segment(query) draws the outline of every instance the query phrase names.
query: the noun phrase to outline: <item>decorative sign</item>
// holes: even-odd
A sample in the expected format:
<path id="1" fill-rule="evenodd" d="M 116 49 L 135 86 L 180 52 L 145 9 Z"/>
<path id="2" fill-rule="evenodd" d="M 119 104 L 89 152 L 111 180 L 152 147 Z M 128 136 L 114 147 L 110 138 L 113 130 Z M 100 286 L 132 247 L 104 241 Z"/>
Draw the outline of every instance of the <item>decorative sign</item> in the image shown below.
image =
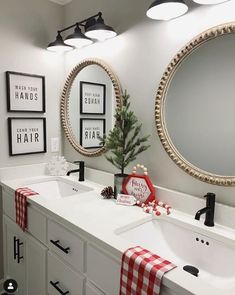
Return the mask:
<path id="1" fill-rule="evenodd" d="M 123 185 L 123 193 L 131 195 L 135 197 L 137 201 L 140 201 L 141 203 L 145 203 L 153 201 L 155 198 L 155 189 L 152 184 L 148 176 L 146 175 L 142 175 L 130 174 L 126 179 Z"/>
<path id="2" fill-rule="evenodd" d="M 43 76 L 27 74 L 7 71 L 6 73 L 7 91 L 7 110 L 10 112 L 41 112 L 41 113 L 45 112 L 45 77 Z"/>
<path id="3" fill-rule="evenodd" d="M 102 84 L 87 82 L 81 81 L 80 84 L 80 114 L 89 114 L 104 115 L 105 113 L 105 107 L 106 89 L 106 85 Z"/>
<path id="4" fill-rule="evenodd" d="M 9 144 L 9 153 L 11 156 L 18 155 L 30 154 L 39 153 L 46 153 L 46 118 L 8 118 L 8 122 Z"/>
<path id="5" fill-rule="evenodd" d="M 87 119 L 80 119 L 80 143 L 82 147 L 87 148 L 99 148 L 101 147 L 100 142 L 100 138 L 104 138 L 103 137 L 105 133 L 105 119 L 95 119 L 91 118 L 89 119 L 85 118 Z"/>
<path id="6" fill-rule="evenodd" d="M 122 194 L 118 194 L 117 197 L 116 203 L 120 205 L 131 206 L 135 205 L 136 203 L 136 198 L 134 196 Z"/>

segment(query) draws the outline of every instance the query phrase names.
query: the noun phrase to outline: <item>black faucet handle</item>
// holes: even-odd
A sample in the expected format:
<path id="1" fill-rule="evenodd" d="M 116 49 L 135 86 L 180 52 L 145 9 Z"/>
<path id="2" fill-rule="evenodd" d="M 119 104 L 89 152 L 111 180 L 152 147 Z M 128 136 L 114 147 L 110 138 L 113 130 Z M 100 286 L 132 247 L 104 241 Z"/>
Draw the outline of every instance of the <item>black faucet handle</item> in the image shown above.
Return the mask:
<path id="1" fill-rule="evenodd" d="M 215 205 L 215 196 L 217 196 L 213 193 L 208 192 L 204 197 L 206 197 L 206 206 L 214 209 Z"/>
<path id="2" fill-rule="evenodd" d="M 215 195 L 216 196 L 214 193 L 208 192 L 204 197 L 204 198 L 211 199 L 215 199 Z"/>

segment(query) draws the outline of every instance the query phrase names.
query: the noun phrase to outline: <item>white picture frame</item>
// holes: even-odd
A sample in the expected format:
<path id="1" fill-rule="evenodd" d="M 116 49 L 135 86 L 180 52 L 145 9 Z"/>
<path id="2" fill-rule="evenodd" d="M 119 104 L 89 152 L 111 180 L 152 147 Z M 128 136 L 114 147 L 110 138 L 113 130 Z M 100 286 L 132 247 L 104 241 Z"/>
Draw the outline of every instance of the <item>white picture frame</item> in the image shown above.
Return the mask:
<path id="1" fill-rule="evenodd" d="M 7 104 L 7 112 L 28 112 L 45 113 L 45 77 L 43 76 L 16 72 L 8 71 L 6 73 Z"/>
<path id="2" fill-rule="evenodd" d="M 38 117 L 28 118 L 17 117 L 13 118 L 8 118 L 8 123 L 9 145 L 9 156 L 24 155 L 29 154 L 44 153 L 47 151 L 46 138 L 46 118 L 36 118 Z"/>
<path id="3" fill-rule="evenodd" d="M 103 146 L 99 144 L 105 133 L 105 119 L 89 118 L 81 118 L 80 121 L 80 145 L 84 148 L 88 149 L 95 148 L 100 148 Z"/>
<path id="4" fill-rule="evenodd" d="M 80 81 L 80 114 L 86 114 L 105 115 L 106 101 L 106 85 L 104 84 L 90 82 Z"/>

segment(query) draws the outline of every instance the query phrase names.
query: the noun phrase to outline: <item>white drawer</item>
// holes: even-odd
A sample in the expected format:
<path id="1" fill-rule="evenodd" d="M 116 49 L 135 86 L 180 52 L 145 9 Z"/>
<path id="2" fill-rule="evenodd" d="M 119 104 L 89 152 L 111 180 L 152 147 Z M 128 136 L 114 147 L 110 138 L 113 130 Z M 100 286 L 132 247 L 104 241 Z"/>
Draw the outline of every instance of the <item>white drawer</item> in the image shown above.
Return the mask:
<path id="1" fill-rule="evenodd" d="M 43 243 L 46 244 L 46 217 L 37 210 L 32 207 L 29 203 L 28 208 L 28 227 L 27 231 Z M 14 221 L 16 220 L 15 205 L 15 198 L 14 194 L 9 194 L 5 192 L 3 192 L 3 212 Z"/>
<path id="2" fill-rule="evenodd" d="M 48 242 L 49 248 L 55 252 L 67 262 L 72 265 L 75 269 L 81 272 L 83 272 L 84 268 L 84 241 L 80 238 L 68 230 L 57 223 L 54 222 L 50 220 L 48 220 Z"/>
<path id="3" fill-rule="evenodd" d="M 84 294 L 89 295 L 106 295 L 106 294 L 99 290 L 94 286 L 92 285 L 88 282 L 86 284 L 86 293 Z"/>
<path id="4" fill-rule="evenodd" d="M 119 295 L 120 277 L 120 269 L 121 263 L 117 263 L 114 259 L 100 251 L 96 248 L 88 244 L 87 251 L 87 275 L 89 280 L 100 289 L 105 293 L 109 295 Z"/>
<path id="5" fill-rule="evenodd" d="M 71 269 L 59 259 L 55 256 L 52 253 L 48 252 L 48 294 L 51 295 L 55 295 L 62 294 L 64 291 L 64 294 L 75 295 L 81 295 L 83 294 L 83 290 L 84 278 L 77 273 L 75 272 Z M 65 292 L 70 292 L 68 293 Z"/>

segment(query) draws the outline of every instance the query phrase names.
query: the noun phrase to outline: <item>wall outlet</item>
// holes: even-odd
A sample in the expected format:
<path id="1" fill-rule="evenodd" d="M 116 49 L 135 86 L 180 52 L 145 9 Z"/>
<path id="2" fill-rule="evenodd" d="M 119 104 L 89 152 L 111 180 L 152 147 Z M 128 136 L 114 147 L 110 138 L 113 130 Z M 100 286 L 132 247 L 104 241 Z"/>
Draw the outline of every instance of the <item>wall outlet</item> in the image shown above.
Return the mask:
<path id="1" fill-rule="evenodd" d="M 59 152 L 59 138 L 57 137 L 53 138 L 51 138 L 51 150 L 52 154 L 54 152 Z"/>

